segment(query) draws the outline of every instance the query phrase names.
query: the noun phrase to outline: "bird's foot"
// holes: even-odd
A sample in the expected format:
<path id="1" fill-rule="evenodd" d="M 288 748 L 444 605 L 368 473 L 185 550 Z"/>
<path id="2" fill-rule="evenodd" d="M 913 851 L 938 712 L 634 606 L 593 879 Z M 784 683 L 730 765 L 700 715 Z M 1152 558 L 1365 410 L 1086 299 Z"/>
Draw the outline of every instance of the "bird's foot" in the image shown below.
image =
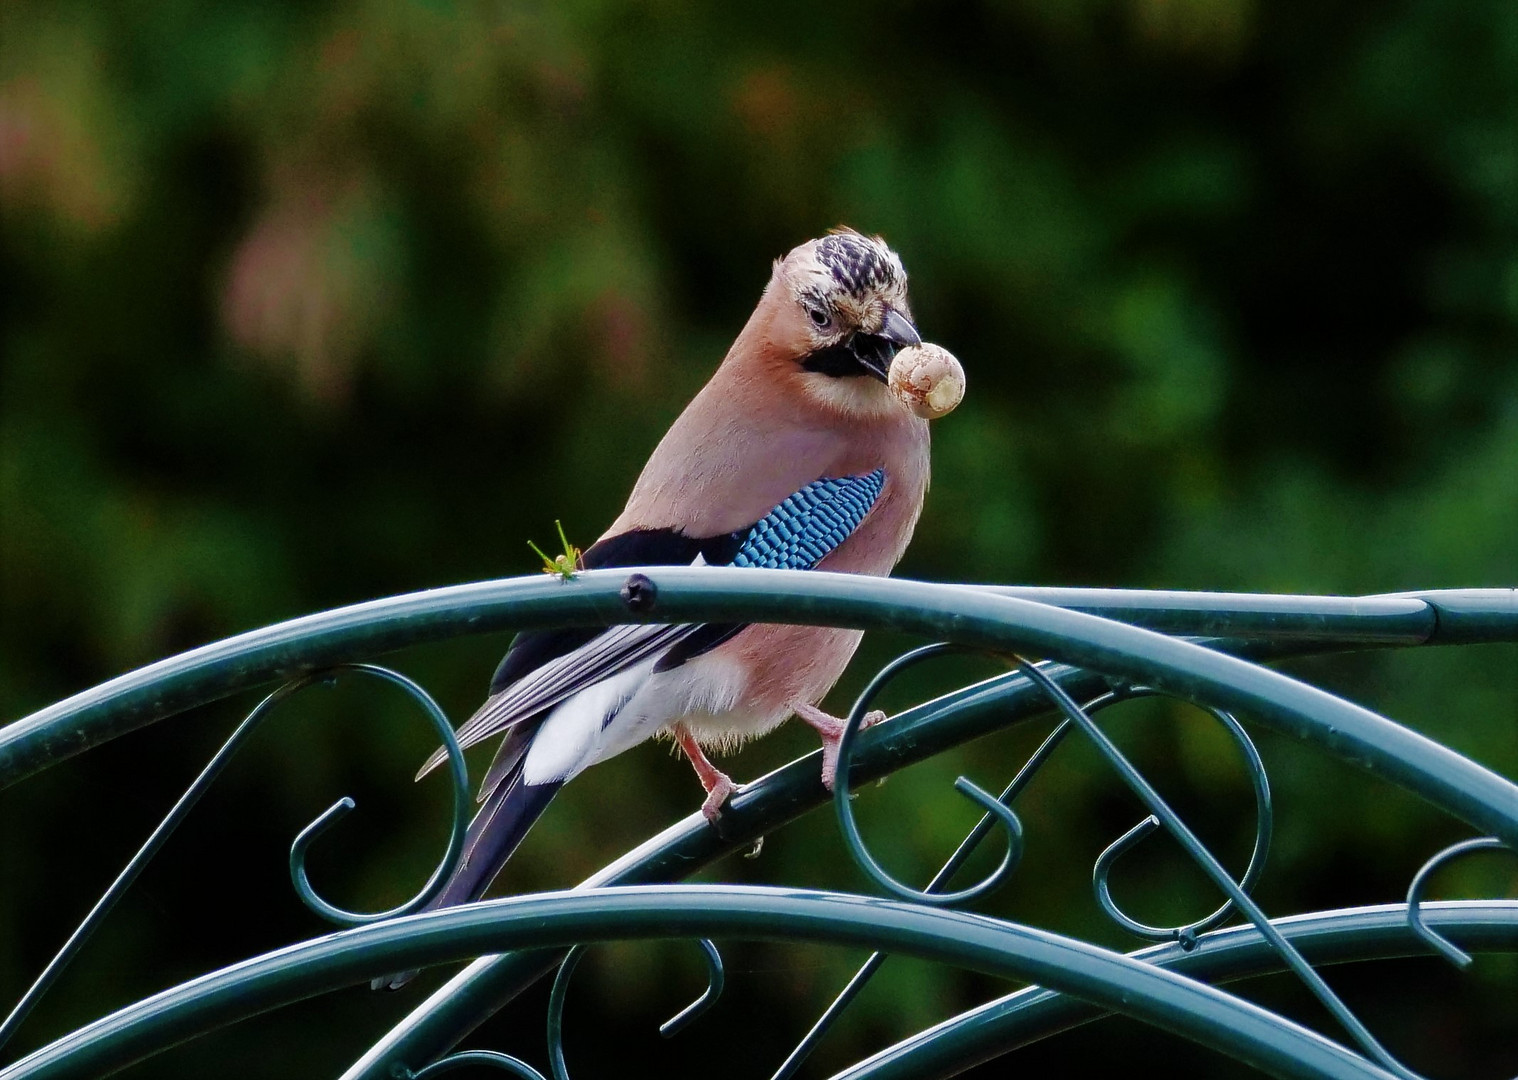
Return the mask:
<path id="1" fill-rule="evenodd" d="M 690 731 L 683 725 L 675 725 L 674 732 L 676 741 L 689 760 L 706 793 L 706 797 L 701 807 L 701 813 L 708 822 L 715 825 L 721 815 L 721 808 L 739 788 L 730 777 L 712 764 Z"/>
<path id="2" fill-rule="evenodd" d="M 714 781 L 707 789 L 707 795 L 701 806 L 701 813 L 709 823 L 715 825 L 720 817 L 723 805 L 738 789 L 736 784 L 724 773 L 717 771 Z"/>
<path id="3" fill-rule="evenodd" d="M 792 707 L 795 715 L 817 731 L 822 740 L 823 746 L 822 782 L 828 791 L 833 791 L 838 759 L 839 747 L 846 725 L 846 721 L 827 714 L 815 705 L 800 703 Z M 870 710 L 861 720 L 860 731 L 886 720 L 886 715 L 882 710 Z"/>

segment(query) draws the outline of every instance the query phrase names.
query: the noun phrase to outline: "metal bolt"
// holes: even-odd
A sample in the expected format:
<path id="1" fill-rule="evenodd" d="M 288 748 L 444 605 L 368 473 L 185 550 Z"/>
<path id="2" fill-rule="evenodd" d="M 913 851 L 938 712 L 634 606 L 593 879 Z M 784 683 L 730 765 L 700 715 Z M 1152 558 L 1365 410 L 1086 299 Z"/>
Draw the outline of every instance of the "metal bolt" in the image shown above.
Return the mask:
<path id="1" fill-rule="evenodd" d="M 653 581 L 640 572 L 629 576 L 622 588 L 620 594 L 624 603 L 631 612 L 647 612 L 653 609 L 657 596 L 657 588 Z"/>

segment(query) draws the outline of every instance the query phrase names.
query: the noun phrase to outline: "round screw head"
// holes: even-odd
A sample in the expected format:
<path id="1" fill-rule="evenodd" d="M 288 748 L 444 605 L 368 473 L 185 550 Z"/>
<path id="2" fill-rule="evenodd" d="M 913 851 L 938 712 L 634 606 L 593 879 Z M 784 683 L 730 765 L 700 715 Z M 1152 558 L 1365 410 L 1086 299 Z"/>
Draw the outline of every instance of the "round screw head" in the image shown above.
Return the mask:
<path id="1" fill-rule="evenodd" d="M 629 576 L 620 591 L 621 599 L 630 611 L 639 612 L 652 611 L 657 597 L 657 588 L 653 581 L 640 572 Z"/>

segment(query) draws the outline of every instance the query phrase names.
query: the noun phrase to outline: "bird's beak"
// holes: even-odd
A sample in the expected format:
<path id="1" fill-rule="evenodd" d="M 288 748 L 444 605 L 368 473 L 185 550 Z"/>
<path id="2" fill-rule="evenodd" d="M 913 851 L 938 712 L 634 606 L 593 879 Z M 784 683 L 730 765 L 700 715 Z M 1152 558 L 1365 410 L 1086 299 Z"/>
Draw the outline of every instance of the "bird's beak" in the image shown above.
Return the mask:
<path id="1" fill-rule="evenodd" d="M 894 308 L 886 307 L 881 329 L 878 335 L 898 346 L 919 345 L 923 342 L 919 333 L 911 320 Z"/>
<path id="2" fill-rule="evenodd" d="M 920 344 L 922 340 L 911 320 L 892 308 L 886 307 L 880 331 L 875 334 L 855 333 L 848 344 L 860 366 L 871 376 L 884 383 L 889 381 L 889 368 L 896 351 L 902 346 Z"/>
<path id="3" fill-rule="evenodd" d="M 855 333 L 847 344 L 855 359 L 864 372 L 883 383 L 889 382 L 889 368 L 897 348 L 895 344 L 882 335 L 870 335 L 862 333 Z"/>

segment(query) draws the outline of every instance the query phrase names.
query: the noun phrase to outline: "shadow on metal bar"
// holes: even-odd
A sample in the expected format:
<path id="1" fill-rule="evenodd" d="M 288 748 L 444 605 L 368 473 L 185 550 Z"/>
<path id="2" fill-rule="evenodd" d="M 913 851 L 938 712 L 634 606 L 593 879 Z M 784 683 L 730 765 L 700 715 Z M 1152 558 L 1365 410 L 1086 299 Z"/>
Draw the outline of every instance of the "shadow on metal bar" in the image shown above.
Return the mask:
<path id="1" fill-rule="evenodd" d="M 60 1080 L 108 1074 L 154 1055 L 184 1040 L 278 1007 L 396 970 L 427 966 L 503 948 L 562 947 L 596 941 L 681 937 L 725 937 L 862 947 L 931 960 L 995 976 L 1028 980 L 1072 994 L 1215 1049 L 1275 1076 L 1382 1080 L 1391 1075 L 1346 1048 L 1273 1013 L 1160 967 L 1041 930 L 976 915 L 860 896 L 785 889 L 703 885 L 631 887 L 507 898 L 360 926 L 231 965 L 138 1002 L 59 1039 L 0 1073 L 7 1080 Z"/>

